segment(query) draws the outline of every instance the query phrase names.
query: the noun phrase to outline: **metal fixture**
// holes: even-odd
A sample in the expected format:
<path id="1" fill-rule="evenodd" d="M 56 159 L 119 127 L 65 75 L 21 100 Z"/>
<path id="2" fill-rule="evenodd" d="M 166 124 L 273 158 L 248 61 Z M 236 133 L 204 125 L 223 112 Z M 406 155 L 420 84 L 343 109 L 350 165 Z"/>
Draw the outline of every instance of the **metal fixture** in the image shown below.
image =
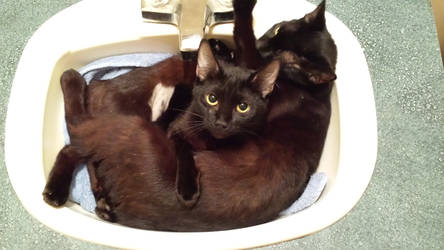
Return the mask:
<path id="1" fill-rule="evenodd" d="M 142 0 L 141 8 L 143 20 L 147 22 L 160 23 L 165 23 L 175 25 L 179 30 L 179 47 L 181 52 L 190 52 L 197 51 L 201 40 L 204 36 L 207 29 L 217 24 L 229 22 L 233 22 L 234 18 L 233 9 L 231 0 Z"/>

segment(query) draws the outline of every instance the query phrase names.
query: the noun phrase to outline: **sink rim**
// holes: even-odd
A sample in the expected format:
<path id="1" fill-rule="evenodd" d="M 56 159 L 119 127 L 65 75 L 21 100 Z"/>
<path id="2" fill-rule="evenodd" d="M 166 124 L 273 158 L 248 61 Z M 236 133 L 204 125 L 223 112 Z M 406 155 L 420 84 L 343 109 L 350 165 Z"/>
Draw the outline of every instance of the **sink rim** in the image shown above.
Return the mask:
<path id="1" fill-rule="evenodd" d="M 358 201 L 364 192 L 370 180 L 376 160 L 377 142 L 376 114 L 371 81 L 364 55 L 357 40 L 344 24 L 330 14 L 327 15 L 328 27 L 334 37 L 342 37 L 340 42 L 336 39 L 339 53 L 337 69 L 338 79 L 336 84 L 340 117 L 340 145 L 338 169 L 335 186 L 325 197 L 309 208 L 294 215 L 257 226 L 225 231 L 190 233 L 161 232 L 135 229 L 100 221 L 71 205 L 56 210 L 44 203 L 41 195 L 46 179 L 43 172 L 37 168 L 26 169 L 26 162 L 42 162 L 43 119 L 48 85 L 29 84 L 30 80 L 37 80 L 49 85 L 54 66 L 62 56 L 75 48 L 92 47 L 101 44 L 136 40 L 143 36 L 166 36 L 177 35 L 176 29 L 168 25 L 157 25 L 141 24 L 132 31 L 124 31 L 118 35 L 107 35 L 76 44 L 69 40 L 73 37 L 68 34 L 59 37 L 51 43 L 46 40 L 64 24 L 71 22 L 72 18 L 86 9 L 93 9 L 104 3 L 100 1 L 85 1 L 74 5 L 58 13 L 39 28 L 26 45 L 19 63 L 11 90 L 5 129 L 5 160 L 11 183 L 24 207 L 42 223 L 59 232 L 81 239 L 122 248 L 138 248 L 156 244 L 160 246 L 192 246 L 198 248 L 216 247 L 221 248 L 239 248 L 265 245 L 300 237 L 319 231 L 343 217 Z M 134 13 L 136 1 L 115 2 L 113 7 L 130 16 Z M 232 25 L 215 26 L 212 32 L 216 35 L 230 34 Z M 45 55 L 45 63 L 41 62 L 36 55 L 42 54 L 42 47 L 52 47 Z M 344 65 L 342 58 L 355 62 L 352 70 Z M 361 85 L 356 86 L 355 77 L 350 71 L 364 73 L 358 77 Z M 258 1 L 257 7 L 268 10 L 266 0 Z M 313 7 L 310 3 L 297 2 L 310 11 Z M 32 113 L 23 104 L 25 100 L 35 109 Z M 342 48 L 354 49 L 357 54 L 344 53 Z M 280 0 L 282 4 L 295 5 L 292 0 Z M 122 26 L 134 23 L 135 19 L 129 18 Z M 80 230 L 72 224 L 89 225 Z M 255 16 L 261 15 L 261 9 L 255 8 Z M 26 144 L 21 143 L 20 138 L 29 138 Z M 269 27 L 263 25 L 259 19 L 255 26 Z M 295 228 L 296 224 L 302 224 L 304 230 Z M 150 31 L 140 33 L 139 27 L 145 31 L 148 26 Z M 356 128 L 360 128 L 366 133 L 359 133 Z M 267 234 L 267 232 L 279 232 L 279 234 Z M 313 222 L 305 218 L 316 218 Z M 328 208 L 329 214 L 323 213 Z M 21 154 L 24 149 L 26 157 Z M 110 225 L 113 232 L 109 233 Z M 193 245 L 199 241 L 199 246 Z M 347 197 L 340 197 L 346 193 Z M 118 237 L 124 235 L 129 237 Z"/>

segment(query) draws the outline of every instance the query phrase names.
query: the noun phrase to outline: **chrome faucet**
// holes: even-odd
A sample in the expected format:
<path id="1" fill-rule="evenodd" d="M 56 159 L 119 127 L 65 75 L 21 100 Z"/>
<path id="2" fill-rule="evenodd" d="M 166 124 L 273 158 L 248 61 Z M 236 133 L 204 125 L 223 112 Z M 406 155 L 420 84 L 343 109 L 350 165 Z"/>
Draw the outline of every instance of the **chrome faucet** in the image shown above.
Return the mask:
<path id="1" fill-rule="evenodd" d="M 179 31 L 179 47 L 181 52 L 190 52 L 197 51 L 201 40 L 204 36 L 207 29 L 217 24 L 229 22 L 233 21 L 234 17 L 232 4 L 232 0 L 142 0 L 142 16 L 145 22 L 164 23 L 172 24 L 178 27 Z"/>

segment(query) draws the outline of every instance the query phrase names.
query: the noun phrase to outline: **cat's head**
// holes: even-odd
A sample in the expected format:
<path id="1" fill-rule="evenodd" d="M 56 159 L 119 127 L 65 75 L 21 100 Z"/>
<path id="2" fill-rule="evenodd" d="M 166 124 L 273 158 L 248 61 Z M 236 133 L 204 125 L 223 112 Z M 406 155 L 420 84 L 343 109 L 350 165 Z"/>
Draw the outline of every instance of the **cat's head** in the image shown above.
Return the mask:
<path id="1" fill-rule="evenodd" d="M 193 99 L 191 112 L 200 118 L 202 129 L 206 130 L 214 137 L 218 139 L 226 138 L 234 135 L 253 132 L 263 126 L 264 121 L 268 110 L 267 105 L 268 101 L 267 98 L 272 91 L 279 72 L 280 65 L 279 61 L 274 60 L 260 70 L 256 71 L 251 70 L 232 65 L 216 59 L 215 58 L 208 43 L 204 40 L 201 44 L 199 49 L 196 70 L 197 82 L 193 89 Z"/>
<path id="2" fill-rule="evenodd" d="M 286 21 L 276 24 L 263 35 L 257 42 L 257 48 L 264 57 L 277 57 L 281 59 L 284 73 L 290 78 L 298 78 L 300 74 L 304 74 L 309 80 L 315 84 L 326 83 L 336 79 L 335 68 L 337 53 L 336 46 L 326 27 L 325 18 L 325 0 L 323 0 L 315 10 L 307 14 L 302 18 L 290 21 Z"/>

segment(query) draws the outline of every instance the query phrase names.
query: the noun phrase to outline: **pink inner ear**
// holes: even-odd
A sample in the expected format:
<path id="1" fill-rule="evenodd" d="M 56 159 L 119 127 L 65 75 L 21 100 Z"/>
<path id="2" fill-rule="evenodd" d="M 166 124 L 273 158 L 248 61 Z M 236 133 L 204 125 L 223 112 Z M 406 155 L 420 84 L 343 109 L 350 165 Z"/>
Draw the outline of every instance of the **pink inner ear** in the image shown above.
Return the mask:
<path id="1" fill-rule="evenodd" d="M 327 73 L 321 72 L 318 74 L 310 74 L 309 72 L 308 76 L 309 80 L 315 84 L 323 84 L 328 83 L 332 81 L 336 80 L 337 76 L 333 73 Z"/>
<path id="2" fill-rule="evenodd" d="M 280 68 L 280 64 L 279 60 L 274 60 L 271 62 L 262 69 L 258 71 L 252 82 L 252 83 L 256 85 L 258 89 L 261 93 L 263 98 L 264 97 L 265 97 L 272 92 L 273 88 L 274 88 L 275 82 L 279 73 Z"/>
<path id="3" fill-rule="evenodd" d="M 218 63 L 217 62 L 212 52 L 211 48 L 209 44 L 206 40 L 202 40 L 201 44 L 199 48 L 198 55 L 196 70 L 196 75 L 199 79 L 199 80 L 203 81 L 209 77 L 207 76 L 213 75 L 218 73 L 219 69 Z"/>
<path id="4" fill-rule="evenodd" d="M 299 70 L 308 77 L 309 80 L 315 84 L 322 84 L 330 82 L 336 79 L 336 74 L 330 69 L 325 69 L 314 63 L 313 63 L 304 57 L 300 57 L 294 53 L 285 51 L 278 55 L 280 60 L 285 64 L 295 68 Z"/>

